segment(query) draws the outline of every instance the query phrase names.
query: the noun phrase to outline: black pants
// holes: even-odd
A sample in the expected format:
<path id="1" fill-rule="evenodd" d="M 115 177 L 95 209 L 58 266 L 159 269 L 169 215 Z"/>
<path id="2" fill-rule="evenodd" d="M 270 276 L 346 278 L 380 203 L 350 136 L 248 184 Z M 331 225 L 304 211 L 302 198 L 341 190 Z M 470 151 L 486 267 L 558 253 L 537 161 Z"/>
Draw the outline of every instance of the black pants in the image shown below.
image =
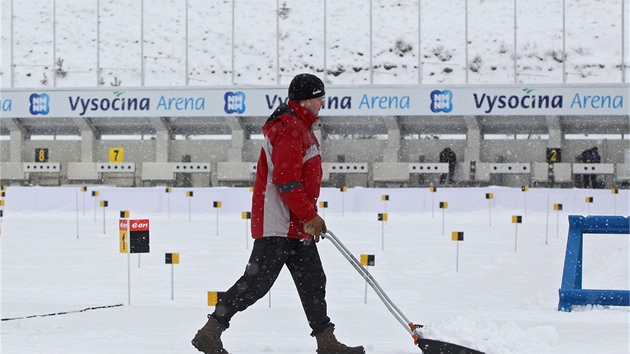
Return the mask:
<path id="1" fill-rule="evenodd" d="M 594 189 L 598 187 L 597 184 L 597 175 L 593 174 L 587 175 L 589 174 L 585 175 L 582 175 L 583 181 L 583 188 L 590 188 Z"/>
<path id="2" fill-rule="evenodd" d="M 278 276 L 284 265 L 286 265 L 291 274 L 297 289 L 305 313 L 310 326 L 313 331 L 311 335 L 319 334 L 329 325 L 330 319 L 327 315 L 327 307 L 325 299 L 325 292 L 326 278 L 315 242 L 305 242 L 295 239 L 280 237 L 266 237 L 255 240 L 250 258 L 244 273 L 236 282 L 220 299 L 212 316 L 228 329 L 230 320 L 236 313 L 244 310 L 264 296 L 271 288 Z"/>
<path id="3" fill-rule="evenodd" d="M 448 181 L 449 184 L 451 184 L 455 181 L 453 179 L 455 171 L 455 165 L 453 164 L 449 164 Z M 447 177 L 447 174 L 441 174 L 439 183 L 443 185 Z"/>

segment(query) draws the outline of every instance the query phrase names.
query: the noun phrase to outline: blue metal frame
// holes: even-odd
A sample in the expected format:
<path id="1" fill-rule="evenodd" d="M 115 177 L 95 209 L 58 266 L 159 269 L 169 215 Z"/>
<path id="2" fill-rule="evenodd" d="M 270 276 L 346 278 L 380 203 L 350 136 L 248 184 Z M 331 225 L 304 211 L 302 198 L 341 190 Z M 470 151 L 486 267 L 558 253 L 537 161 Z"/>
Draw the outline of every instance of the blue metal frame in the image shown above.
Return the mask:
<path id="1" fill-rule="evenodd" d="M 630 218 L 619 216 L 590 216 L 586 217 L 574 215 L 569 215 L 569 227 L 564 269 L 561 287 L 559 291 L 559 300 L 558 311 L 570 312 L 573 305 L 587 305 L 630 306 L 630 290 L 608 290 L 582 289 L 583 234 L 587 233 L 594 234 L 630 234 Z"/>

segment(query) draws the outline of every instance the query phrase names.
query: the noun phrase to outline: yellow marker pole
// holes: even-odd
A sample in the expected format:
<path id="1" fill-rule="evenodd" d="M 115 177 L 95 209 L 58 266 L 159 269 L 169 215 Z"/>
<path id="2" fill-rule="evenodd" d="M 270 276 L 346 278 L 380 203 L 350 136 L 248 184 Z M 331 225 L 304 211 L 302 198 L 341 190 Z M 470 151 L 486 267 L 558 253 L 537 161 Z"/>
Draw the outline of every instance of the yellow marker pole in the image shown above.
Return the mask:
<path id="1" fill-rule="evenodd" d="M 207 294 L 208 306 L 216 306 L 222 297 L 225 293 L 226 292 L 213 292 L 209 291 Z"/>
<path id="2" fill-rule="evenodd" d="M 129 236 L 130 232 L 129 223 L 129 211 L 121 211 L 119 222 L 119 253 L 127 253 L 127 264 L 128 286 L 128 304 L 131 305 L 131 288 L 130 253 L 130 245 Z"/>
<path id="3" fill-rule="evenodd" d="M 328 207 L 328 202 L 326 201 L 320 201 L 319 204 L 319 209 L 322 209 L 322 218 L 326 219 L 325 218 L 325 211 Z"/>
<path id="4" fill-rule="evenodd" d="M 375 264 L 375 255 L 361 254 L 360 257 L 360 262 L 365 268 L 368 278 L 369 276 L 369 266 L 374 266 Z M 364 303 L 367 304 L 368 284 L 367 279 L 366 277 L 364 296 Z"/>
<path id="5" fill-rule="evenodd" d="M 186 194 L 187 197 L 189 197 L 189 224 L 191 221 L 191 202 L 193 195 L 193 191 L 187 191 Z"/>
<path id="6" fill-rule="evenodd" d="M 94 199 L 94 222 L 96 222 L 97 206 L 97 198 L 99 195 L 99 191 L 92 191 L 92 194 L 91 194 Z"/>
<path id="7" fill-rule="evenodd" d="M 452 239 L 454 242 L 455 240 L 457 244 L 456 263 L 456 272 L 458 272 L 459 260 L 459 242 L 464 240 L 464 232 L 454 231 L 452 233 Z"/>
<path id="8" fill-rule="evenodd" d="M 251 219 L 251 212 L 247 211 L 243 212 L 242 213 L 242 219 L 246 220 L 245 221 L 245 239 L 246 249 L 248 249 L 248 243 L 249 237 L 248 232 L 249 234 L 248 220 Z"/>
<path id="9" fill-rule="evenodd" d="M 213 204 L 213 206 L 216 210 L 216 235 L 219 236 L 219 209 L 220 209 L 222 205 L 221 201 L 214 201 Z"/>
<path id="10" fill-rule="evenodd" d="M 81 186 L 80 189 L 83 195 L 83 216 L 85 216 L 85 212 L 86 208 L 85 203 L 85 195 L 87 191 L 87 187 L 85 186 Z"/>
<path id="11" fill-rule="evenodd" d="M 174 300 L 174 264 L 179 264 L 179 253 L 166 253 L 165 256 L 165 263 L 167 264 L 171 264 L 171 300 Z"/>
<path id="12" fill-rule="evenodd" d="M 211 291 L 207 292 L 207 300 L 208 306 L 216 306 L 217 302 L 218 304 L 218 299 L 217 292 L 209 292 Z"/>
<path id="13" fill-rule="evenodd" d="M 445 217 L 445 209 L 449 208 L 448 207 L 448 202 L 440 202 L 439 204 L 439 208 L 442 209 L 442 235 L 444 235 Z"/>
<path id="14" fill-rule="evenodd" d="M 389 199 L 389 195 L 383 195 L 382 194 L 381 199 L 384 203 L 384 212 L 386 215 L 387 211 L 387 202 Z"/>
<path id="15" fill-rule="evenodd" d="M 486 198 L 488 201 L 489 219 L 489 226 L 491 226 L 491 206 L 493 197 L 493 193 L 486 193 Z"/>
<path id="16" fill-rule="evenodd" d="M 434 193 L 436 192 L 437 188 L 435 187 L 430 187 L 429 190 L 431 194 L 432 198 L 431 207 L 432 205 L 432 218 L 434 218 Z"/>
<path id="17" fill-rule="evenodd" d="M 106 234 L 106 207 L 108 207 L 108 201 L 104 200 L 100 200 L 100 205 L 103 209 L 103 234 Z"/>
<path id="18" fill-rule="evenodd" d="M 171 187 L 167 187 L 165 190 L 165 191 L 167 195 L 167 204 L 168 214 L 168 218 L 170 218 L 171 214 L 170 200 L 170 196 L 172 192 L 172 188 Z"/>
<path id="19" fill-rule="evenodd" d="M 557 212 L 557 218 L 556 222 L 557 228 L 557 233 L 556 237 L 558 240 L 559 236 L 559 217 L 560 211 L 564 210 L 563 209 L 563 205 L 561 204 L 554 204 L 554 210 L 558 211 Z"/>
<path id="20" fill-rule="evenodd" d="M 517 227 L 519 223 L 522 223 L 522 216 L 517 215 L 513 215 L 512 218 L 512 223 L 516 224 L 515 225 L 515 253 L 517 253 Z"/>
<path id="21" fill-rule="evenodd" d="M 5 197 L 5 193 L 4 191 L 0 191 L 0 223 L 2 223 L 3 217 L 3 210 L 4 204 L 5 202 L 3 198 Z"/>
<path id="22" fill-rule="evenodd" d="M 382 222 L 382 250 L 384 250 L 384 225 L 388 218 L 388 214 L 386 213 L 379 213 L 378 216 L 378 220 Z"/>
<path id="23" fill-rule="evenodd" d="M 614 215 L 617 215 L 617 200 L 618 188 L 612 188 L 611 193 L 612 191 L 613 196 L 614 206 Z"/>
<path id="24" fill-rule="evenodd" d="M 345 203 L 345 192 L 347 192 L 347 188 L 348 187 L 344 186 L 340 188 L 340 190 L 342 193 L 342 218 L 344 217 Z"/>
<path id="25" fill-rule="evenodd" d="M 590 215 L 590 205 L 593 203 L 594 199 L 593 197 L 586 197 L 585 200 L 586 204 L 587 202 L 588 210 L 587 215 Z"/>

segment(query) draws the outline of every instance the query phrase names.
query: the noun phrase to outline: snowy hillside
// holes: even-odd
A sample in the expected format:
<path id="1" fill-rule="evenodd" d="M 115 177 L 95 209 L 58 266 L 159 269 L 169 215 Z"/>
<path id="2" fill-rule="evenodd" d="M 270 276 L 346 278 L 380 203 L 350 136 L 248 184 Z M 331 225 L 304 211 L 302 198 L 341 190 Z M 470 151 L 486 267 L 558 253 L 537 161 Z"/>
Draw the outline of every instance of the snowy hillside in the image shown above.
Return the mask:
<path id="1" fill-rule="evenodd" d="M 322 0 L 306 2 L 295 0 L 227 0 L 210 2 L 199 0 L 88 0 L 35 0 L 31 1 L 4 1 L 2 11 L 2 88 L 11 87 L 11 61 L 14 65 L 13 87 L 51 87 L 111 85 L 138 86 L 231 85 L 286 85 L 292 76 L 301 72 L 314 72 L 326 77 L 330 84 L 465 84 L 514 84 L 514 50 L 516 45 L 518 83 L 563 83 L 563 43 L 566 48 L 566 82 L 571 83 L 618 83 L 622 81 L 622 54 L 628 66 L 628 44 L 622 49 L 622 0 L 566 0 L 566 38 L 563 42 L 563 1 L 450 0 L 446 1 Z M 468 27 L 466 31 L 465 3 L 468 3 Z M 234 29 L 234 56 L 232 56 L 232 29 Z M 626 23 L 630 6 L 625 5 Z M 9 20 L 13 2 L 13 23 Z M 53 31 L 53 12 L 57 26 Z M 53 70 L 58 70 L 61 75 L 53 76 Z M 280 21 L 276 16 L 279 3 Z M 97 27 L 97 11 L 101 16 Z M 467 55 L 468 79 L 465 70 Z M 376 69 L 370 74 L 370 64 Z M 517 27 L 514 31 L 515 11 Z"/>

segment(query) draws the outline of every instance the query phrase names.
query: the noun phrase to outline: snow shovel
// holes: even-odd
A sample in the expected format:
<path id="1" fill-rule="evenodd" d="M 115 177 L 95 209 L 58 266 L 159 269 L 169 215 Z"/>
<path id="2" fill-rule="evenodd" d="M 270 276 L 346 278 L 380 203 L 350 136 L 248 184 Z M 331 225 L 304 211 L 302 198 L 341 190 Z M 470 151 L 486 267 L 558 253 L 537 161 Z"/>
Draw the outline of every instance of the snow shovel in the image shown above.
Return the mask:
<path id="1" fill-rule="evenodd" d="M 373 289 L 390 312 L 414 339 L 414 344 L 418 346 L 424 354 L 484 354 L 483 352 L 452 343 L 432 339 L 424 338 L 420 332 L 423 325 L 418 325 L 408 320 L 401 311 L 391 300 L 372 276 L 357 259 L 341 242 L 332 231 L 328 230 L 325 234 L 321 234 L 322 237 L 330 240 L 333 244 Z"/>

